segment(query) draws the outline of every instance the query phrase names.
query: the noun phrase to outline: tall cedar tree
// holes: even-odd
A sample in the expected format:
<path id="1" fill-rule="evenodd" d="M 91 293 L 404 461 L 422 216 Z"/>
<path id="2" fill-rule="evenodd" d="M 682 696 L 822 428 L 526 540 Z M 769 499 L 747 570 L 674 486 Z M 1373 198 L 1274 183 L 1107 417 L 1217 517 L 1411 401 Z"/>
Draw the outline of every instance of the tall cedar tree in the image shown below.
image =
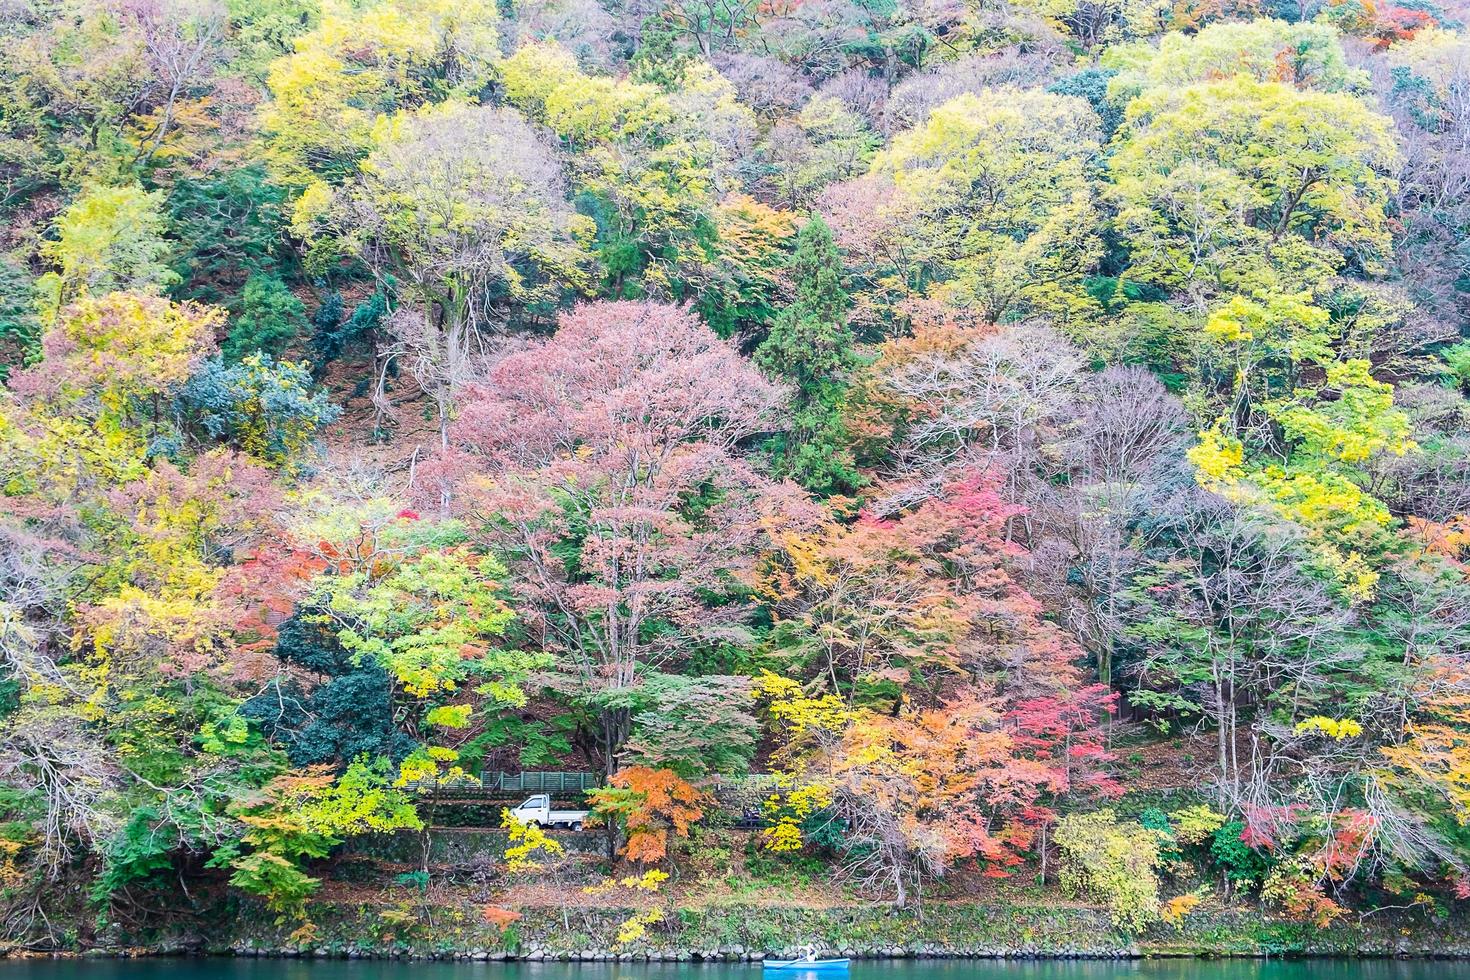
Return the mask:
<path id="1" fill-rule="evenodd" d="M 842 262 L 828 225 L 817 215 L 800 230 L 790 268 L 797 289 L 793 302 L 774 318 L 767 337 L 754 354 L 757 364 L 770 373 L 789 380 L 796 386 L 789 430 L 769 443 L 776 471 L 822 496 L 855 492 L 866 482 L 856 468 L 843 415 L 849 373 L 859 362 L 852 335 L 846 324 L 849 298 L 841 283 Z"/>

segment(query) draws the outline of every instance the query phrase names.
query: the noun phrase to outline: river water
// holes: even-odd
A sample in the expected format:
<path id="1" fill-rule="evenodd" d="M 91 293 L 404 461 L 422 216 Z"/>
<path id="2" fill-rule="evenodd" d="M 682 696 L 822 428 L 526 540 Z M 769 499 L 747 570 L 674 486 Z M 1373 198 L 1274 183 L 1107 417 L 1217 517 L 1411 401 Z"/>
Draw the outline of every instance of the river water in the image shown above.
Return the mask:
<path id="1" fill-rule="evenodd" d="M 711 964 L 517 963 L 224 959 L 133 960 L 0 960 L 0 980 L 763 980 L 759 964 Z M 1030 961 L 930 960 L 856 961 L 847 980 L 1237 980 L 1470 980 L 1470 962 L 1441 961 L 1311 959 L 1301 960 L 1210 960 L 1178 959 L 1126 961 Z M 818 980 L 814 975 L 784 974 L 785 980 Z M 844 980 L 841 974 L 820 980 Z"/>

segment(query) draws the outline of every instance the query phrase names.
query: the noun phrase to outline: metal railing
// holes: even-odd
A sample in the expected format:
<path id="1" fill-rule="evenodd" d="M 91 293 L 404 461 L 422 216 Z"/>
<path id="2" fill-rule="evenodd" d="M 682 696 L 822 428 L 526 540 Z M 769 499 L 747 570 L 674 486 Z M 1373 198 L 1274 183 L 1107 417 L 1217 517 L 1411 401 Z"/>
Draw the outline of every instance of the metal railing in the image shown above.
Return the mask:
<path id="1" fill-rule="evenodd" d="M 554 772 L 528 771 L 518 773 L 496 772 L 484 772 L 478 781 L 471 779 L 447 780 L 420 780 L 411 787 L 420 793 L 449 797 L 475 797 L 496 794 L 528 794 L 533 793 L 566 794 L 582 793 L 596 788 L 602 784 L 602 776 L 588 772 Z"/>
<path id="2" fill-rule="evenodd" d="M 523 771 L 518 773 L 498 772 L 484 772 L 477 780 L 472 777 L 453 781 L 424 780 L 414 784 L 414 788 L 421 792 L 471 796 L 502 793 L 507 795 L 541 793 L 567 795 L 587 792 L 603 785 L 604 777 L 600 773 L 580 772 Z M 775 778 L 768 774 L 749 774 L 736 777 L 715 777 L 703 787 L 715 797 L 723 801 L 748 795 L 757 802 L 777 788 Z"/>
<path id="3" fill-rule="evenodd" d="M 501 772 L 482 774 L 481 785 L 482 789 L 526 793 L 560 793 L 583 792 L 597 788 L 603 781 L 598 774 L 587 772 L 536 772 L 507 773 Z"/>

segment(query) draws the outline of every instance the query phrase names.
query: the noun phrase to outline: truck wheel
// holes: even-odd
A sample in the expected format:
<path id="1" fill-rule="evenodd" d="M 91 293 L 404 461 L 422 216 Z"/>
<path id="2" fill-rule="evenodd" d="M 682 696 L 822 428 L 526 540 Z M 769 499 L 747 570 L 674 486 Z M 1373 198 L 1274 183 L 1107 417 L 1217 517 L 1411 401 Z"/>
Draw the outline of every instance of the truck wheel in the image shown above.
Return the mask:
<path id="1" fill-rule="evenodd" d="M 583 827 L 582 821 L 578 821 L 574 821 L 569 828 L 573 831 L 581 831 Z"/>

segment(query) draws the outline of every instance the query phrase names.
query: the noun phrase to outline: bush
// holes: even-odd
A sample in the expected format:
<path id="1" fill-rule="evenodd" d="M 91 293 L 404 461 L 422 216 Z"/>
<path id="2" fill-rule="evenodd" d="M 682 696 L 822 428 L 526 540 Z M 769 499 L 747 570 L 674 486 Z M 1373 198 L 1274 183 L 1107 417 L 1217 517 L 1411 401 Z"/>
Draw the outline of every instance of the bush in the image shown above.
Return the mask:
<path id="1" fill-rule="evenodd" d="M 1254 884 L 1262 880 L 1271 869 L 1272 863 L 1268 855 L 1247 845 L 1242 838 L 1246 826 L 1240 820 L 1223 824 L 1214 834 L 1211 843 L 1210 852 L 1216 866 L 1232 884 Z"/>
<path id="2" fill-rule="evenodd" d="M 258 352 L 231 366 L 217 359 L 209 360 L 188 382 L 177 400 L 183 429 L 201 431 L 210 438 L 226 442 L 266 462 L 296 469 L 319 429 L 337 419 L 341 410 L 329 402 L 326 392 L 316 386 L 305 365 L 275 360 L 268 354 Z"/>
<path id="3" fill-rule="evenodd" d="M 1055 840 L 1062 853 L 1061 882 L 1064 890 L 1073 895 L 1086 894 L 1105 903 L 1115 927 L 1137 932 L 1160 918 L 1159 884 L 1156 870 L 1161 861 L 1158 832 L 1140 824 L 1120 823 L 1111 809 L 1092 813 L 1067 816 L 1058 822 Z"/>
<path id="4" fill-rule="evenodd" d="M 1174 811 L 1171 815 L 1175 839 L 1185 845 L 1200 845 L 1211 840 L 1216 831 L 1226 822 L 1224 816 L 1206 805 L 1201 804 Z"/>
<path id="5" fill-rule="evenodd" d="M 172 266 L 182 280 L 175 297 L 226 306 L 249 276 L 279 269 L 285 226 L 284 207 L 287 194 L 284 188 L 271 182 L 261 166 L 251 165 L 219 175 L 179 179 L 168 193 L 167 208 L 172 237 L 180 246 Z"/>
<path id="6" fill-rule="evenodd" d="M 1140 813 L 1138 819 L 1141 826 L 1156 833 L 1159 840 L 1162 860 L 1175 861 L 1182 856 L 1168 815 L 1158 807 L 1147 807 Z"/>
<path id="7" fill-rule="evenodd" d="M 379 289 L 354 308 L 351 314 L 344 319 L 344 306 L 340 293 L 332 292 L 312 316 L 312 333 L 311 346 L 314 365 L 319 372 L 332 362 L 340 358 L 350 346 L 361 341 L 367 333 L 376 328 L 387 313 L 390 299 L 388 294 Z"/>
<path id="8" fill-rule="evenodd" d="M 1463 390 L 1470 388 L 1470 342 L 1464 342 L 1450 347 L 1442 351 L 1441 355 L 1459 387 Z"/>
<path id="9" fill-rule="evenodd" d="M 394 877 L 393 882 L 395 886 L 413 889 L 421 893 L 426 893 L 430 882 L 429 872 L 422 870 L 402 873 Z"/>

